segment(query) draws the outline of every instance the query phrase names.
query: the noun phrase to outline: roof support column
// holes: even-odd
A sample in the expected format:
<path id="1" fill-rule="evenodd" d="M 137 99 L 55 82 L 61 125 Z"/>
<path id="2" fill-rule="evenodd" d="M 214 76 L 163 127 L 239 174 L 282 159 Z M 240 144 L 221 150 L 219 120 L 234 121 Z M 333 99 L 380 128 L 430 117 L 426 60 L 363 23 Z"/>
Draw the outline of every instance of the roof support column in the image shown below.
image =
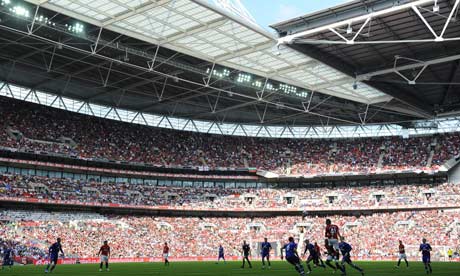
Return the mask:
<path id="1" fill-rule="evenodd" d="M 104 27 L 100 27 L 97 38 L 94 44 L 90 46 L 92 54 L 95 54 L 96 53 L 99 42 L 103 28 Z"/>
<path id="2" fill-rule="evenodd" d="M 33 29 L 35 24 L 38 12 L 40 6 L 38 5 L 37 5 L 30 27 L 28 26 L 27 25 L 28 33 L 29 35 L 33 33 Z"/>
<path id="3" fill-rule="evenodd" d="M 215 65 L 217 63 L 213 62 L 213 64 L 209 73 L 207 80 L 205 80 L 205 87 L 209 87 L 209 84 L 214 71 Z"/>

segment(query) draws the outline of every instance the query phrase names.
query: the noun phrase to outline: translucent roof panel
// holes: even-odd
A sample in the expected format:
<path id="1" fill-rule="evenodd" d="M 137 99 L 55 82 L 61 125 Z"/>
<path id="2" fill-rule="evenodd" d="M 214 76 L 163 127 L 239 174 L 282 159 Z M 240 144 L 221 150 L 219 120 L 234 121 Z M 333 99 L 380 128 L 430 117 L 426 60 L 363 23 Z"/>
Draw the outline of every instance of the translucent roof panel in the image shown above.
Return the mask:
<path id="1" fill-rule="evenodd" d="M 222 4 L 226 1 L 192 0 L 84 0 L 51 0 L 43 2 L 42 0 L 26 0 L 56 11 L 125 35 L 130 36 L 186 54 L 238 70 L 266 77 L 292 85 L 364 103 L 377 103 L 373 100 L 384 101 L 392 98 L 366 85 L 359 85 L 355 92 L 342 86 L 344 82 L 353 84 L 353 80 L 348 76 L 297 51 L 285 46 L 277 48 L 275 36 L 255 25 L 246 10 L 242 7 Z"/>

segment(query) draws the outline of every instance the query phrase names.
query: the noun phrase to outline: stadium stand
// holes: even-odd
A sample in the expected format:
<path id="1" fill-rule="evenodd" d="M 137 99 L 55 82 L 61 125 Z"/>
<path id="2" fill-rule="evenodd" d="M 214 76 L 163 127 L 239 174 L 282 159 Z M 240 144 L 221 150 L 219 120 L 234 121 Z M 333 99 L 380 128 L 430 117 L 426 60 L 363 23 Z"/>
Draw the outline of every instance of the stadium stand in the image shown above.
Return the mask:
<path id="1" fill-rule="evenodd" d="M 215 256 L 218 243 L 226 247 L 228 256 L 239 256 L 239 248 L 244 236 L 254 247 L 265 236 L 276 245 L 289 235 L 293 235 L 301 239 L 308 238 L 320 243 L 323 239 L 324 217 L 312 216 L 301 217 L 283 216 L 264 218 L 165 217 L 101 215 L 95 214 L 74 214 L 8 210 L 0 213 L 3 241 L 14 242 L 17 253 L 28 257 L 45 258 L 47 246 L 57 235 L 63 239 L 63 246 L 70 258 L 87 258 L 94 257 L 95 251 L 104 239 L 110 239 L 114 257 L 132 257 L 161 256 L 161 249 L 158 245 L 168 240 L 174 257 Z M 418 256 L 419 237 L 423 236 L 430 240 L 434 248 L 434 259 L 442 258 L 445 247 L 459 242 L 458 238 L 460 211 L 421 211 L 419 212 L 393 212 L 336 216 L 329 217 L 341 227 L 343 233 L 354 245 L 356 257 L 366 259 L 390 258 L 396 256 L 395 247 L 399 239 L 403 239 L 407 245 L 407 250 L 410 257 Z"/>
<path id="2" fill-rule="evenodd" d="M 83 159 L 99 159 L 145 163 L 163 167 L 183 166 L 196 168 L 205 167 L 209 169 L 249 167 L 289 175 L 313 175 L 333 173 L 367 173 L 397 170 L 402 171 L 436 171 L 448 160 L 459 154 L 460 137 L 459 133 L 408 138 L 392 137 L 364 139 L 318 140 L 283 139 L 270 139 L 211 135 L 154 128 L 97 118 L 1 97 L 0 104 L 5 119 L 0 126 L 0 146 L 17 150 L 58 153 Z"/>
<path id="3" fill-rule="evenodd" d="M 283 139 L 277 140 L 243 137 L 219 136 L 154 128 L 102 119 L 0 97 L 0 107 L 5 117 L 0 128 L 0 146 L 6 149 L 39 153 L 53 153 L 84 160 L 109 160 L 146 163 L 161 167 L 187 166 L 196 168 L 205 167 L 211 169 L 249 167 L 290 175 L 304 174 L 311 175 L 354 172 L 359 174 L 397 170 L 434 172 L 450 159 L 458 155 L 460 135 L 456 133 L 408 138 L 390 137 L 368 139 L 310 140 Z M 114 182 L 4 173 L 0 178 L 0 200 L 40 200 L 49 204 L 101 205 L 189 210 L 239 211 L 262 210 L 334 211 L 348 209 L 348 213 L 329 216 L 343 229 L 343 233 L 354 245 L 356 256 L 361 259 L 392 259 L 395 255 L 394 249 L 399 239 L 404 239 L 410 257 L 415 259 L 420 236 L 427 237 L 435 248 L 434 259 L 441 259 L 447 247 L 458 242 L 460 213 L 454 208 L 460 201 L 460 185 L 449 183 L 427 184 L 410 183 L 405 185 L 334 186 L 293 188 L 234 188 L 162 187 L 145 183 Z M 261 237 L 267 237 L 277 244 L 289 235 L 321 242 L 323 238 L 324 217 L 306 212 L 304 217 L 281 215 L 272 217 L 226 218 L 209 216 L 132 216 L 112 214 L 24 211 L 19 210 L 5 210 L 0 214 L 2 243 L 12 245 L 17 255 L 36 260 L 44 260 L 49 243 L 57 236 L 62 237 L 69 258 L 93 258 L 95 250 L 103 239 L 110 239 L 114 258 L 157 257 L 161 255 L 159 244 L 169 240 L 174 258 L 214 257 L 217 244 L 224 244 L 229 257 L 239 256 L 239 246 L 244 235 L 255 248 Z"/>
<path id="4" fill-rule="evenodd" d="M 270 208 L 282 210 L 286 208 L 293 208 L 310 209 L 319 207 L 332 209 L 345 206 L 374 207 L 403 207 L 436 206 L 441 204 L 445 206 L 458 204 L 460 200 L 460 185 L 445 183 L 437 185 L 388 185 L 384 186 L 308 188 L 298 189 L 276 188 L 249 189 L 203 188 L 159 187 L 154 185 L 100 182 L 52 178 L 35 176 L 3 175 L 0 179 L 0 197 L 4 199 L 12 198 L 41 199 L 71 202 L 78 204 L 85 203 L 101 204 L 106 203 L 133 206 L 144 206 L 179 207 L 185 209 L 250 209 Z"/>

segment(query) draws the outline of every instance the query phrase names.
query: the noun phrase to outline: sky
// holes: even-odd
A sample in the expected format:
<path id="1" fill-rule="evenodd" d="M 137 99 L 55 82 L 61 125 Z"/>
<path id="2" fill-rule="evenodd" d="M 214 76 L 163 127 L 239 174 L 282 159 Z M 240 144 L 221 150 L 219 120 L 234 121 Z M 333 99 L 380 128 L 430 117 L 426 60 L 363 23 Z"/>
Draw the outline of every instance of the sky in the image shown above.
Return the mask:
<path id="1" fill-rule="evenodd" d="M 271 24 L 276 23 L 313 12 L 344 3 L 351 0 L 240 0 L 241 2 L 252 15 L 260 26 L 268 30 L 272 30 L 268 26 Z"/>

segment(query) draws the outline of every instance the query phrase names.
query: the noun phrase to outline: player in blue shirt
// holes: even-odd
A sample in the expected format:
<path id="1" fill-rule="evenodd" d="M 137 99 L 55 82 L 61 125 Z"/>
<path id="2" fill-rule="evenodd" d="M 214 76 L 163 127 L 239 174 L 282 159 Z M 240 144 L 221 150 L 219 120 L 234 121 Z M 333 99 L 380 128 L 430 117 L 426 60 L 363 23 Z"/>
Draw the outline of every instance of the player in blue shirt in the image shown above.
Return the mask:
<path id="1" fill-rule="evenodd" d="M 350 251 L 351 253 L 352 249 L 351 245 L 345 242 L 345 238 L 343 236 L 340 238 L 341 242 L 339 244 L 339 249 L 342 255 L 342 259 L 341 263 L 343 270 L 342 272 L 345 276 L 346 272 L 345 267 L 345 263 L 349 264 L 352 267 L 357 270 L 364 276 L 364 272 L 363 269 L 354 264 L 351 260 Z"/>
<path id="2" fill-rule="evenodd" d="M 13 251 L 9 245 L 7 244 L 6 244 L 3 250 L 3 257 L 2 270 L 4 270 L 4 269 L 7 265 L 10 270 L 13 264 Z"/>
<path id="3" fill-rule="evenodd" d="M 320 264 L 319 261 L 319 255 L 314 245 L 310 243 L 310 242 L 308 239 L 304 241 L 305 249 L 303 255 L 305 256 L 308 250 L 309 254 L 309 255 L 306 261 L 307 267 L 309 271 L 310 274 L 312 271 L 310 264 L 310 262 L 312 262 L 313 260 L 314 265 L 326 268 L 324 264 Z"/>
<path id="4" fill-rule="evenodd" d="M 45 271 L 45 273 L 52 272 L 56 266 L 58 261 L 59 253 L 61 252 L 64 256 L 64 253 L 62 249 L 61 240 L 60 238 L 57 238 L 57 242 L 52 244 L 49 249 L 49 262 Z M 51 270 L 50 268 L 51 265 Z"/>
<path id="5" fill-rule="evenodd" d="M 281 253 L 280 254 L 282 260 L 284 258 L 283 254 L 283 250 L 286 252 L 285 257 L 286 255 L 286 260 L 291 264 L 295 266 L 296 271 L 302 276 L 306 275 L 305 274 L 304 268 L 301 263 L 297 251 L 297 245 L 294 241 L 294 237 L 289 237 L 289 240 L 288 238 L 289 243 L 285 244 L 281 249 Z"/>
<path id="6" fill-rule="evenodd" d="M 261 245 L 261 250 L 262 264 L 262 268 L 265 269 L 265 259 L 267 260 L 269 270 L 271 267 L 270 256 L 270 252 L 272 248 L 271 244 L 269 243 L 267 238 L 264 238 L 264 242 Z"/>
<path id="7" fill-rule="evenodd" d="M 218 259 L 216 263 L 216 264 L 221 260 L 219 259 L 223 259 L 225 264 L 226 262 L 224 255 L 224 249 L 222 245 L 219 245 L 218 255 Z"/>
<path id="8" fill-rule="evenodd" d="M 419 251 L 423 252 L 422 253 L 422 260 L 424 264 L 426 273 L 429 274 L 433 273 L 432 272 L 431 261 L 431 255 L 430 257 L 432 249 L 429 243 L 428 244 L 425 238 L 422 239 L 422 244 L 420 244 Z"/>

